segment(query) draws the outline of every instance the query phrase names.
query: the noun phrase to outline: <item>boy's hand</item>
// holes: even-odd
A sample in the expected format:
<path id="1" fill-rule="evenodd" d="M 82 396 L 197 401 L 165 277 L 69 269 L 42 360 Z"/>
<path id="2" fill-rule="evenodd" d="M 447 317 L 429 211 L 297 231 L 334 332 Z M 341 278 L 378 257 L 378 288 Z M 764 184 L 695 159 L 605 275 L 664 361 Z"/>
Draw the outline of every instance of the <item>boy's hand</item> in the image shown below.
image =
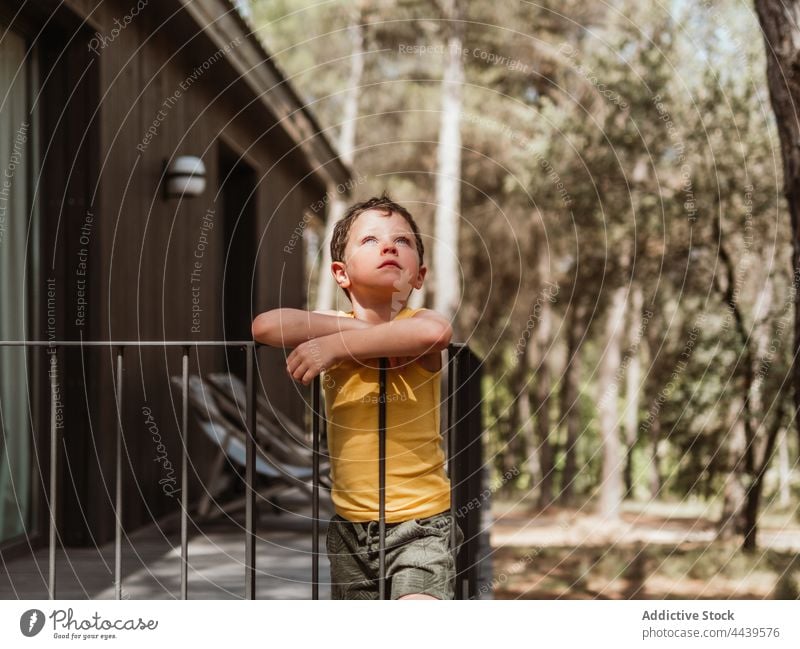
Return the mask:
<path id="1" fill-rule="evenodd" d="M 395 368 L 402 367 L 416 360 L 416 358 L 412 356 L 397 356 L 393 357 L 388 357 L 388 362 L 387 364 L 389 368 Z"/>
<path id="2" fill-rule="evenodd" d="M 340 346 L 338 333 L 309 340 L 298 345 L 287 357 L 287 371 L 293 379 L 307 385 L 324 370 L 341 360 L 339 352 Z"/>

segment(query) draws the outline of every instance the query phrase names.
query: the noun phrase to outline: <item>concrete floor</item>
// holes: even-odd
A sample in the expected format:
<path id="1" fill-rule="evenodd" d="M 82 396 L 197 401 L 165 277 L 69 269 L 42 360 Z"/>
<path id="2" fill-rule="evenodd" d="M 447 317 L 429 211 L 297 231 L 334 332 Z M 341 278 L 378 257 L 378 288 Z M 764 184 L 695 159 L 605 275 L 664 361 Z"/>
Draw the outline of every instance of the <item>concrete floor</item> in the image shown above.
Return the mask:
<path id="1" fill-rule="evenodd" d="M 267 512 L 260 515 L 257 527 L 256 560 L 256 599 L 311 599 L 312 543 L 310 508 L 306 500 L 281 501 L 288 510 L 281 513 Z M 189 524 L 188 559 L 188 595 L 190 599 L 243 599 L 245 595 L 245 576 L 244 559 L 245 545 L 244 514 L 242 510 L 231 517 L 219 517 L 197 525 Z M 180 599 L 181 581 L 180 533 L 179 520 L 164 530 L 154 525 L 137 531 L 122 540 L 122 599 Z M 58 551 L 56 557 L 56 599 L 114 599 L 114 542 L 98 548 L 70 548 Z M 22 557 L 0 565 L 0 599 L 47 599 L 48 552 L 46 547 L 37 550 L 33 556 Z M 320 505 L 320 599 L 330 598 L 330 577 L 325 545 L 326 524 L 333 512 L 331 504 L 327 500 Z M 485 531 L 481 539 L 480 585 L 481 598 L 491 598 L 491 589 L 483 584 L 491 584 L 491 555 L 488 542 L 491 517 L 487 506 L 484 512 Z"/>
<path id="2" fill-rule="evenodd" d="M 257 527 L 256 560 L 256 590 L 258 599 L 311 599 L 312 553 L 310 507 L 300 501 L 289 512 L 261 514 Z M 194 526 L 189 522 L 188 561 L 188 593 L 190 599 L 236 599 L 245 597 L 245 532 L 243 511 L 231 517 L 216 518 Z M 168 532 L 152 525 L 139 531 L 122 540 L 122 599 L 179 599 L 181 582 L 180 530 L 178 522 L 170 525 Z M 114 599 L 114 542 L 98 548 L 69 548 L 56 553 L 56 595 L 58 599 Z M 41 548 L 32 556 L 22 557 L 6 563 L 0 571 L 0 599 L 47 599 L 48 548 Z M 329 503 L 322 503 L 320 511 L 320 598 L 329 599 L 330 581 L 325 545 L 326 524 L 332 513 Z"/>

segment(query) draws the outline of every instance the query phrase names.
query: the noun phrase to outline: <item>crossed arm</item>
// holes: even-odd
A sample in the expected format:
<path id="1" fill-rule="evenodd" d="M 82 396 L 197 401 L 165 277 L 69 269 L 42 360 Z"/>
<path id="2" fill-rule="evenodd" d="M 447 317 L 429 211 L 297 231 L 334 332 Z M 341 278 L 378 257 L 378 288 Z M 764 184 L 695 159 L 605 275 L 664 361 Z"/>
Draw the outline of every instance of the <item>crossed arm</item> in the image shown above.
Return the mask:
<path id="1" fill-rule="evenodd" d="M 378 324 L 373 324 L 352 318 L 294 309 L 276 309 L 261 314 L 253 321 L 252 332 L 255 340 L 269 345 L 294 348 L 287 360 L 287 370 L 294 379 L 307 385 L 326 368 L 346 359 L 364 360 L 381 357 L 398 358 L 416 358 L 446 349 L 452 335 L 452 329 L 446 318 L 431 310 L 423 310 L 409 318 Z"/>

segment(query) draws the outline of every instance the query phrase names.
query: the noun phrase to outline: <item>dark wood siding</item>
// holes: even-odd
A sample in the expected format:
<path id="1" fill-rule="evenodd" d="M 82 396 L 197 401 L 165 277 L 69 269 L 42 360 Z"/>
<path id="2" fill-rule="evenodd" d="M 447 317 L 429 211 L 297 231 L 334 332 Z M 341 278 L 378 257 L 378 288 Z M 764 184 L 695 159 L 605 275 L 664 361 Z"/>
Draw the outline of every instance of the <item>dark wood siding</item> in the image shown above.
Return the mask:
<path id="1" fill-rule="evenodd" d="M 50 235 L 46 260 L 55 253 L 62 332 L 65 337 L 103 340 L 222 339 L 225 318 L 220 308 L 225 267 L 225 212 L 218 195 L 221 157 L 244 154 L 257 184 L 252 231 L 256 260 L 249 274 L 236 267 L 242 283 L 252 283 L 253 305 L 248 317 L 277 305 L 302 307 L 305 303 L 304 264 L 302 240 L 290 255 L 283 251 L 308 207 L 322 198 L 325 189 L 287 135 L 220 58 L 215 60 L 170 106 L 164 104 L 216 50 L 183 12 L 171 18 L 166 4 L 152 2 L 98 54 L 87 51 L 95 30 L 106 35 L 135 2 L 71 3 L 77 19 L 91 14 L 92 25 L 78 32 L 64 60 L 54 61 L 71 32 L 51 41 L 50 56 L 43 72 L 47 102 L 44 130 L 53 132 L 57 148 L 46 153 L 45 228 Z M 67 496 L 62 500 L 65 544 L 100 544 L 114 537 L 113 499 L 115 456 L 114 355 L 110 349 L 71 351 L 65 359 L 65 440 L 71 471 L 64 473 Z M 157 444 L 141 410 L 149 407 L 177 479 L 180 473 L 179 404 L 168 379 L 180 373 L 180 350 L 157 348 L 125 351 L 123 422 L 124 526 L 128 532 L 178 507 L 177 499 L 165 495 L 158 481 L 167 475 L 166 462 L 158 460 Z M 165 161 L 179 155 L 200 155 L 206 166 L 207 188 L 202 196 L 189 200 L 163 200 L 161 179 Z M 262 350 L 259 355 L 261 379 L 268 395 L 301 422 L 307 395 L 286 377 L 282 350 Z M 192 501 L 199 492 L 214 449 L 195 428 L 190 435 Z M 215 215 L 203 250 L 199 297 L 203 309 L 199 332 L 192 332 L 192 273 L 205 214 Z M 76 266 L 80 247 L 89 248 L 84 326 L 76 326 Z M 190 372 L 203 374 L 226 369 L 223 350 L 205 350 L 191 356 Z M 79 242 L 88 213 L 93 218 L 88 247 Z M 148 127 L 158 118 L 157 133 L 142 147 Z M 89 70 L 72 99 L 68 98 L 84 68 Z M 66 105 L 66 121 L 56 126 L 59 111 Z"/>

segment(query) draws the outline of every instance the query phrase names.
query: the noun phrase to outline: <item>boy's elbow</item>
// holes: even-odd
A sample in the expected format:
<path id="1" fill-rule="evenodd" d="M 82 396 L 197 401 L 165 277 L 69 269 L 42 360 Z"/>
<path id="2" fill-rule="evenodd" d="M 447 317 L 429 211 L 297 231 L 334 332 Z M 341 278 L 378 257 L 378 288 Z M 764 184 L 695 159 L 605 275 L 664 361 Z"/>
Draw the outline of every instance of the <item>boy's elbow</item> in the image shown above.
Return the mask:
<path id="1" fill-rule="evenodd" d="M 265 312 L 258 315 L 252 322 L 251 331 L 254 341 L 269 345 L 274 345 L 278 344 L 276 340 L 276 331 L 273 325 L 273 318 L 270 317 L 270 312 Z"/>
<path id="2" fill-rule="evenodd" d="M 451 341 L 453 332 L 450 324 L 444 320 L 440 322 L 431 322 L 432 326 L 430 328 L 430 335 L 429 346 L 436 351 L 440 351 L 447 348 Z"/>
<path id="3" fill-rule="evenodd" d="M 264 337 L 264 318 L 265 314 L 263 313 L 256 316 L 251 325 L 251 332 L 253 340 L 257 342 L 265 342 Z"/>

